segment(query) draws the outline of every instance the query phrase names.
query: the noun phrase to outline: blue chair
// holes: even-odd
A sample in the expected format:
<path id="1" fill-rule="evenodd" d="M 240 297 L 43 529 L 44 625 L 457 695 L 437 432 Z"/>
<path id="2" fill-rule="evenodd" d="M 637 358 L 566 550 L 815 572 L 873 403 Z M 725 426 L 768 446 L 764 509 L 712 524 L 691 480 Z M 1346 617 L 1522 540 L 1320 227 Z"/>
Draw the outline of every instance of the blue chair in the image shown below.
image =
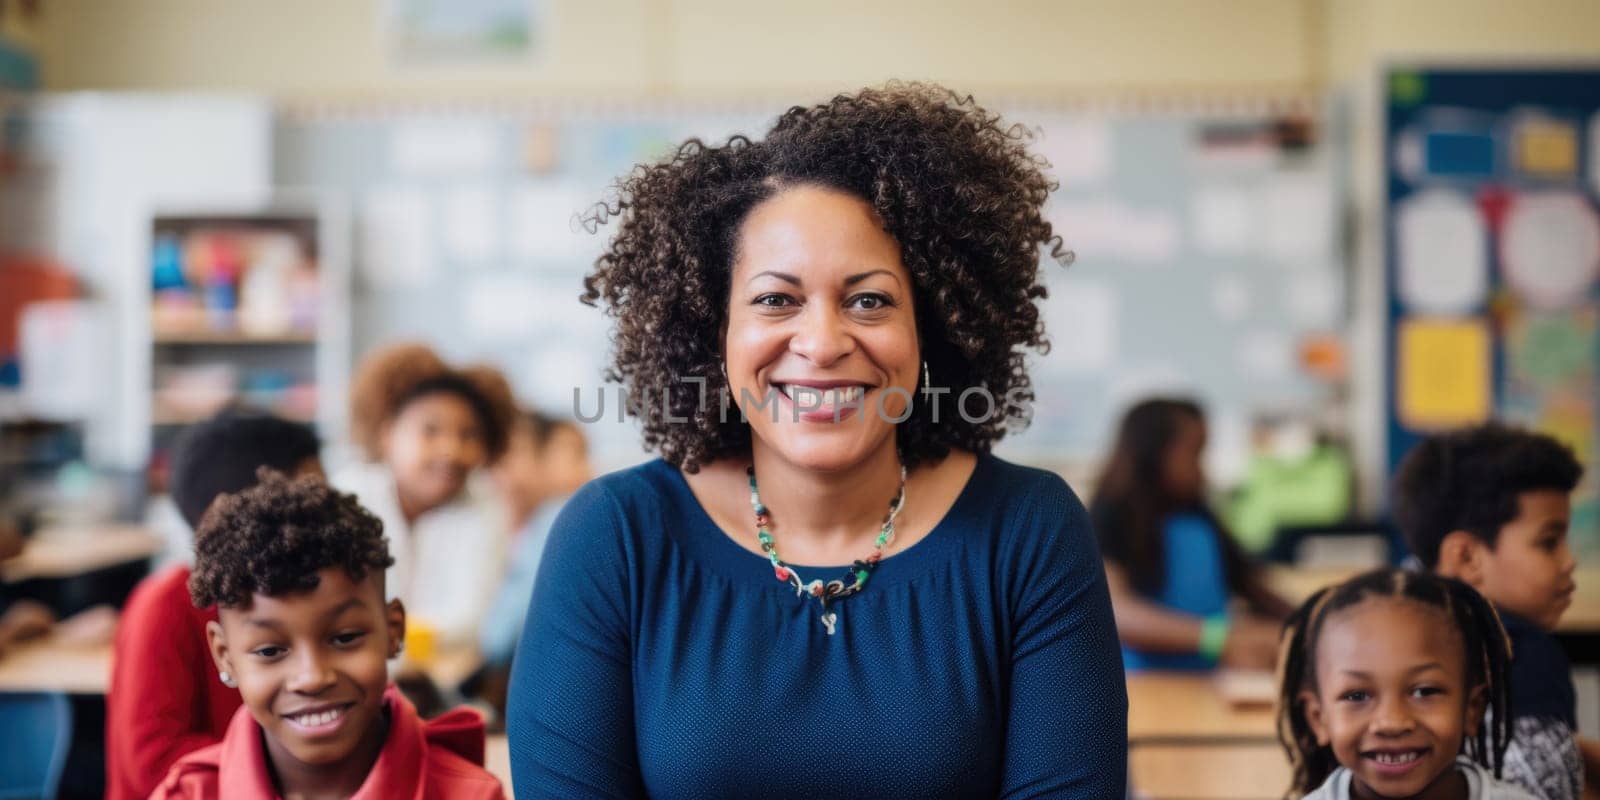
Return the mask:
<path id="1" fill-rule="evenodd" d="M 56 796 L 71 744 L 73 723 L 71 704 L 64 693 L 0 693 L 0 730 L 5 732 L 6 744 L 0 747 L 0 800 L 20 800 L 24 798 L 43 798 L 47 800 Z"/>

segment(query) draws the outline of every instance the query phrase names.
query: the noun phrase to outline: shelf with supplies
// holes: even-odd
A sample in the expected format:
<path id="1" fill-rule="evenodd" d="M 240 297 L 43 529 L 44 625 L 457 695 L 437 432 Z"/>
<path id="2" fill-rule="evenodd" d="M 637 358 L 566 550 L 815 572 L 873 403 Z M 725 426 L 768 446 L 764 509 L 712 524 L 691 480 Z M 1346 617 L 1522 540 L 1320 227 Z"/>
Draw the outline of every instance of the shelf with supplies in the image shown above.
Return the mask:
<path id="1" fill-rule="evenodd" d="M 224 408 L 245 407 L 312 424 L 326 441 L 342 436 L 344 413 L 342 400 L 349 377 L 349 282 L 347 218 L 338 202 L 317 194 L 280 192 L 261 202 L 201 201 L 154 209 L 148 217 L 148 309 L 143 315 L 148 338 L 150 458 L 158 480 L 174 437 L 182 427 L 208 418 Z"/>

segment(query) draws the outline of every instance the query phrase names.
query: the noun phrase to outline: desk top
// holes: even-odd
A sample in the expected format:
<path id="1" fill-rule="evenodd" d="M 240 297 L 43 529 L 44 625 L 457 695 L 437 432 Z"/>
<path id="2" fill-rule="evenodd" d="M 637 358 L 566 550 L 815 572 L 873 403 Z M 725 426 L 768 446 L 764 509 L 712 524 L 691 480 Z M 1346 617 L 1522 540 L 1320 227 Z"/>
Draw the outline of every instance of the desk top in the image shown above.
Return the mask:
<path id="1" fill-rule="evenodd" d="M 0 692 L 61 691 L 82 694 L 105 694 L 110 678 L 113 649 L 110 643 L 90 646 L 66 645 L 46 638 L 17 645 L 0 654 Z"/>
<path id="2" fill-rule="evenodd" d="M 109 525 L 78 528 L 61 528 L 42 531 L 28 540 L 20 554 L 0 565 L 0 580 L 11 582 L 40 578 L 64 578 L 87 573 L 125 563 L 147 559 L 161 552 L 165 545 L 161 537 L 145 528 L 129 525 Z"/>
<path id="3" fill-rule="evenodd" d="M 1154 672 L 1132 672 L 1126 677 L 1129 700 L 1129 738 L 1131 742 L 1168 742 L 1221 743 L 1240 740 L 1265 742 L 1275 741 L 1275 713 L 1271 704 L 1262 702 L 1238 703 L 1230 702 L 1217 675 L 1206 673 Z"/>
<path id="4" fill-rule="evenodd" d="M 1558 633 L 1573 634 L 1600 634 L 1600 567 L 1580 567 L 1576 572 L 1575 579 L 1577 587 L 1571 605 L 1555 628 Z M 1359 572 L 1348 568 L 1306 569 L 1271 567 L 1266 570 L 1268 584 L 1292 603 L 1299 603 L 1321 588 L 1341 581 Z"/>

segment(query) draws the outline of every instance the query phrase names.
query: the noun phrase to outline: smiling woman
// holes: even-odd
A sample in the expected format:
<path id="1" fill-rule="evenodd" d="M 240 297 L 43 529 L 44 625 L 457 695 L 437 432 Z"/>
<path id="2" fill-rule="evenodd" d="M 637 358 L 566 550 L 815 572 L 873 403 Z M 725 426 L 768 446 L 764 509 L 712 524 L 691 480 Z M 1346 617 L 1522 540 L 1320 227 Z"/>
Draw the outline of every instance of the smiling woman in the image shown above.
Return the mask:
<path id="1" fill-rule="evenodd" d="M 987 453 L 1010 425 L 1024 423 L 1030 392 L 1023 351 L 1045 345 L 1037 307 L 1041 255 L 1068 260 L 1041 208 L 1052 186 L 1026 148 L 1027 132 L 936 86 L 893 85 L 786 111 L 762 141 L 688 142 L 663 163 L 637 168 L 593 218 L 619 227 L 586 283 L 585 302 L 603 305 L 614 321 L 612 377 L 622 383 L 660 460 L 592 481 L 570 501 L 552 529 L 516 659 L 507 723 L 518 795 L 586 797 L 819 796 L 843 792 L 862 797 L 1122 797 L 1126 771 L 1126 698 L 1106 587 L 1084 509 L 1059 476 L 1003 462 Z"/>

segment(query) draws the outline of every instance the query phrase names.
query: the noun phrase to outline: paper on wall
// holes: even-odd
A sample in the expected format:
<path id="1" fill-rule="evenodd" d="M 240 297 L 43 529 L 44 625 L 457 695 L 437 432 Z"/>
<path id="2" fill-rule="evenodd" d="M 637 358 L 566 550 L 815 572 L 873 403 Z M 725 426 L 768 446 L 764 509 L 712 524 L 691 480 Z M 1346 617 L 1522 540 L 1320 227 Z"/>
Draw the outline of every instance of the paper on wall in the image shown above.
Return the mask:
<path id="1" fill-rule="evenodd" d="M 461 316 L 468 334 L 480 341 L 507 344 L 508 340 L 527 339 L 536 330 L 540 313 L 538 289 L 535 281 L 526 276 L 514 274 L 493 274 L 471 277 L 463 288 Z"/>
<path id="2" fill-rule="evenodd" d="M 1255 252 L 1261 240 L 1258 233 L 1260 218 L 1258 210 L 1258 195 L 1240 186 L 1212 185 L 1199 189 L 1191 197 L 1191 228 L 1196 248 L 1203 253 L 1211 255 L 1237 255 Z"/>
<path id="3" fill-rule="evenodd" d="M 1567 121 L 1538 115 L 1526 115 L 1515 124 L 1513 132 L 1513 160 L 1522 173 L 1541 178 L 1570 178 L 1576 173 L 1578 162 L 1578 134 L 1574 125 Z"/>
<path id="4" fill-rule="evenodd" d="M 1240 376 L 1252 380 L 1282 380 L 1292 376 L 1295 364 L 1295 349 L 1290 337 L 1280 332 L 1267 330 L 1255 330 L 1242 335 L 1238 341 L 1236 353 L 1236 365 Z"/>
<path id="5" fill-rule="evenodd" d="M 1049 286 L 1050 294 L 1044 304 L 1045 326 L 1051 342 L 1051 352 L 1043 358 L 1041 366 L 1058 374 L 1079 374 L 1104 370 L 1111 366 L 1117 346 L 1117 297 L 1114 288 L 1102 281 L 1078 279 L 1073 280 L 1061 279 Z"/>
<path id="6" fill-rule="evenodd" d="M 1489 332 L 1485 322 L 1475 319 L 1421 319 L 1403 319 L 1397 332 L 1396 385 L 1397 414 L 1402 424 L 1413 430 L 1437 430 L 1478 423 L 1487 419 L 1491 411 L 1491 360 Z"/>
<path id="7" fill-rule="evenodd" d="M 1224 274 L 1218 276 L 1213 282 L 1210 288 L 1210 299 L 1212 308 L 1220 319 L 1230 322 L 1238 322 L 1250 314 L 1252 303 L 1252 293 L 1250 283 L 1237 274 Z"/>
<path id="8" fill-rule="evenodd" d="M 1334 222 L 1332 191 L 1325 176 L 1310 174 L 1273 177 L 1261 188 L 1262 232 L 1262 252 L 1269 257 L 1288 262 L 1299 262 L 1325 256 L 1332 250 Z"/>
<path id="9" fill-rule="evenodd" d="M 1285 307 L 1298 327 L 1313 329 L 1326 329 L 1334 326 L 1338 321 L 1345 307 L 1345 287 L 1337 274 L 1330 269 L 1298 270 L 1287 275 L 1283 286 Z"/>
<path id="10" fill-rule="evenodd" d="M 1519 195 L 1512 203 L 1504 224 L 1501 240 L 1501 264 L 1506 280 L 1529 304 L 1542 309 L 1561 308 L 1583 302 L 1589 295 L 1589 289 L 1600 274 L 1600 221 L 1581 194 L 1564 192 Z"/>
<path id="11" fill-rule="evenodd" d="M 473 184 L 454 187 L 445 193 L 442 219 L 445 251 L 453 261 L 468 264 L 481 264 L 491 260 L 499 254 L 500 236 L 500 207 L 488 185 Z"/>
<path id="12" fill-rule="evenodd" d="M 1079 188 L 1103 183 L 1112 174 L 1113 158 L 1113 142 L 1109 124 L 1104 118 L 1092 117 L 1061 118 L 1043 123 L 1035 150 L 1050 163 L 1049 173 L 1064 187 Z"/>
<path id="13" fill-rule="evenodd" d="M 521 184 L 513 189 L 510 205 L 509 234 L 512 253 L 519 259 L 538 262 L 566 262 L 586 266 L 604 247 L 608 229 L 600 229 L 593 233 L 586 231 L 580 217 L 600 198 L 598 194 L 587 192 L 572 184 L 529 181 Z"/>
<path id="14" fill-rule="evenodd" d="M 586 417 L 592 418 L 603 410 L 603 414 L 596 424 L 615 420 L 618 414 L 619 398 L 617 385 L 602 382 L 604 351 L 572 343 L 562 343 L 544 346 L 530 358 L 532 366 L 528 379 L 519 387 L 535 406 L 575 417 L 579 411 Z M 575 407 L 574 390 L 578 393 Z"/>
<path id="15" fill-rule="evenodd" d="M 1431 314 L 1452 314 L 1473 311 L 1486 300 L 1488 285 L 1486 230 L 1478 211 L 1463 194 L 1449 189 L 1429 189 L 1402 200 L 1395 216 L 1396 249 L 1399 297 L 1411 312 Z"/>
<path id="16" fill-rule="evenodd" d="M 378 289 L 411 288 L 425 285 L 432 279 L 435 255 L 433 251 L 431 208 L 430 200 L 421 189 L 410 186 L 391 186 L 372 189 L 363 199 L 361 210 L 359 258 L 360 271 L 367 284 Z"/>
<path id="17" fill-rule="evenodd" d="M 1177 257 L 1180 241 L 1180 231 L 1172 213 L 1160 208 L 1137 208 L 1109 200 L 1086 201 L 1054 203 L 1046 213 L 1056 232 L 1082 262 L 1119 261 L 1148 264 L 1173 262 Z"/>
<path id="18" fill-rule="evenodd" d="M 500 144 L 498 132 L 490 121 L 471 119 L 429 119 L 403 122 L 390 133 L 388 153 L 391 166 L 398 173 L 409 175 L 431 175 L 462 176 L 493 171 Z"/>

